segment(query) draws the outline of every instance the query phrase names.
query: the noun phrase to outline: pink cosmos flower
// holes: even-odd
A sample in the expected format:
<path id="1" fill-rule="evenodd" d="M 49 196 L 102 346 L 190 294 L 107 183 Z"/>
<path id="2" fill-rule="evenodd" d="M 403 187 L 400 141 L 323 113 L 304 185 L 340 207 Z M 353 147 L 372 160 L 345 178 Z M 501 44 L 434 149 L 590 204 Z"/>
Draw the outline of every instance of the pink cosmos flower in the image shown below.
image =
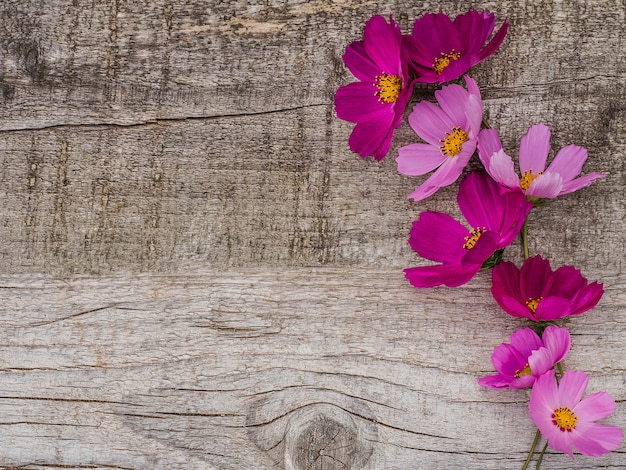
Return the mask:
<path id="1" fill-rule="evenodd" d="M 467 91 L 461 86 L 455 84 L 446 86 L 434 93 L 440 107 L 428 101 L 420 101 L 413 109 L 408 119 L 412 128 L 426 143 L 416 143 L 399 148 L 397 161 L 399 173 L 414 176 L 436 170 L 424 183 L 407 197 L 417 200 L 421 200 L 433 194 L 441 187 L 452 184 L 459 177 L 476 148 L 478 135 L 482 119 L 482 102 L 479 90 L 474 80 L 466 75 Z"/>
<path id="2" fill-rule="evenodd" d="M 514 389 L 530 387 L 535 383 L 536 379 L 551 369 L 567 355 L 570 347 L 570 335 L 566 329 L 552 325 L 547 327 L 544 331 L 541 338 L 530 328 L 517 329 L 510 337 L 510 344 L 504 343 L 495 348 L 491 359 L 495 368 L 500 374 L 484 377 L 478 380 L 479 385 L 490 388 L 509 388 Z"/>
<path id="3" fill-rule="evenodd" d="M 551 370 L 537 379 L 533 387 L 529 404 L 529 412 L 530 416 L 551 448 L 568 454 L 573 459 L 572 445 L 583 455 L 597 457 L 617 449 L 624 438 L 623 431 L 618 427 L 593 422 L 613 414 L 616 408 L 614 399 L 605 392 L 597 392 L 580 401 L 588 383 L 588 376 L 582 371 L 567 370 L 557 386 L 555 372 Z"/>
<path id="4" fill-rule="evenodd" d="M 472 10 L 456 17 L 453 22 L 445 13 L 434 14 L 428 13 L 415 21 L 412 35 L 404 37 L 412 67 L 418 77 L 417 81 L 427 83 L 443 83 L 456 79 L 465 73 L 472 67 L 493 54 L 499 47 L 505 38 L 508 28 L 508 24 L 506 20 L 490 42 L 483 46 L 494 30 L 495 22 L 494 14 Z"/>
<path id="5" fill-rule="evenodd" d="M 466 283 L 479 271 L 483 263 L 497 251 L 503 249 L 511 243 L 519 232 L 532 205 L 519 190 L 513 191 L 502 188 L 485 173 L 473 172 L 466 176 L 460 184 L 457 200 L 461 212 L 472 228 L 469 229 L 445 213 L 427 211 L 421 213 L 418 221 L 413 222 L 409 244 L 421 257 L 442 263 L 438 265 L 416 267 L 405 269 L 405 275 L 412 285 L 419 288 L 432 287 L 440 285 L 456 287 Z"/>
<path id="6" fill-rule="evenodd" d="M 498 182 L 510 188 L 521 188 L 527 197 L 535 199 L 548 198 L 554 198 L 560 195 L 567 194 L 592 184 L 596 180 L 607 175 L 600 173 L 594 173 L 575 179 L 580 174 L 583 165 L 587 158 L 587 152 L 585 148 L 574 145 L 569 145 L 560 149 L 546 170 L 545 166 L 550 149 L 550 130 L 546 125 L 539 123 L 531 127 L 521 140 L 519 152 L 519 162 L 521 178 L 515 172 L 513 160 L 504 152 L 496 129 L 483 129 L 478 136 L 479 156 L 487 172 Z"/>
<path id="7" fill-rule="evenodd" d="M 374 16 L 368 20 L 364 28 L 363 40 L 354 42 L 348 46 L 343 57 L 345 65 L 360 81 L 351 83 L 338 89 L 335 95 L 335 106 L 337 115 L 340 119 L 357 123 L 349 139 L 350 149 L 364 158 L 372 156 L 379 161 L 388 153 L 391 144 L 393 133 L 401 121 L 405 107 L 412 93 L 412 88 L 408 82 L 408 67 L 402 42 L 402 36 L 399 26 L 390 18 L 389 25 L 382 16 Z"/>
<path id="8" fill-rule="evenodd" d="M 589 284 L 586 278 L 582 277 L 580 270 L 572 266 L 562 266 L 555 271 L 551 271 L 550 262 L 537 255 L 526 260 L 520 271 L 512 262 L 504 262 L 494 267 L 492 275 L 492 293 L 497 303 L 505 312 L 514 317 L 524 317 L 534 321 L 549 321 L 571 315 L 581 314 L 596 306 L 604 293 L 602 284 L 595 282 Z"/>

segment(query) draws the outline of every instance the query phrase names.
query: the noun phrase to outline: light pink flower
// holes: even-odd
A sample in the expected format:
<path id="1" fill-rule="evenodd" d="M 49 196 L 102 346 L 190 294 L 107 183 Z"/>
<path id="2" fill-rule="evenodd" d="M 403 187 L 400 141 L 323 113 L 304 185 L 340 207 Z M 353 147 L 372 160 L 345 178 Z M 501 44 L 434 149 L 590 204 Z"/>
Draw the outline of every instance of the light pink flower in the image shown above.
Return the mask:
<path id="1" fill-rule="evenodd" d="M 428 101 L 421 101 L 416 104 L 408 118 L 409 123 L 418 136 L 428 143 L 417 143 L 398 148 L 399 155 L 396 159 L 399 173 L 412 176 L 423 175 L 436 169 L 432 175 L 408 197 L 418 201 L 430 196 L 441 187 L 453 184 L 461 174 L 475 150 L 482 120 L 482 102 L 479 90 L 474 80 L 465 75 L 467 90 L 456 84 L 446 86 L 434 93 L 440 107 Z"/>
<path id="2" fill-rule="evenodd" d="M 522 328 L 515 331 L 510 337 L 510 343 L 503 343 L 494 350 L 491 360 L 498 374 L 484 377 L 478 380 L 479 385 L 490 388 L 507 388 L 516 389 L 529 387 L 533 385 L 537 378 L 544 374 L 567 355 L 570 347 L 570 335 L 567 329 L 551 325 L 544 330 L 541 338 L 530 328 Z"/>
<path id="3" fill-rule="evenodd" d="M 588 377 L 583 371 L 566 370 L 558 385 L 555 376 L 555 371 L 551 370 L 537 379 L 533 387 L 529 404 L 529 412 L 530 416 L 551 448 L 566 453 L 573 458 L 572 445 L 583 455 L 597 457 L 617 449 L 624 438 L 623 432 L 619 427 L 595 423 L 594 421 L 607 417 L 616 411 L 615 400 L 605 392 L 597 392 L 581 400 L 588 383 Z"/>
<path id="4" fill-rule="evenodd" d="M 493 129 L 483 129 L 478 136 L 478 146 L 479 156 L 486 170 L 496 181 L 510 188 L 520 187 L 527 197 L 535 199 L 554 198 L 560 195 L 567 194 L 592 184 L 596 180 L 607 175 L 600 173 L 593 173 L 577 178 L 587 158 L 587 152 L 585 148 L 574 145 L 569 145 L 559 150 L 550 165 L 545 169 L 546 162 L 550 149 L 550 130 L 546 125 L 539 123 L 531 127 L 521 140 L 519 152 L 519 163 L 521 178 L 517 175 L 512 158 L 504 152 L 497 131 Z"/>

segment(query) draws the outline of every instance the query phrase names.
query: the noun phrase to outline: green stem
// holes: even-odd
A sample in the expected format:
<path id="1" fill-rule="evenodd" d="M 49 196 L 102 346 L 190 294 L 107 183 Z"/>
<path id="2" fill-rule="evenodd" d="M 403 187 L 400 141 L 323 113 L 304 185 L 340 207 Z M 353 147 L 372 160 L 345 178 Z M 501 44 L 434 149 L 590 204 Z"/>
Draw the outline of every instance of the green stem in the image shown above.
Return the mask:
<path id="1" fill-rule="evenodd" d="M 559 361 L 556 365 L 558 371 L 561 378 L 564 374 L 564 371 L 562 366 L 560 362 Z"/>
<path id="2" fill-rule="evenodd" d="M 522 470 L 527 470 L 529 464 L 532 459 L 533 456 L 541 434 L 539 430 L 537 430 L 536 434 L 530 449 L 526 460 L 522 468 Z"/>
<path id="3" fill-rule="evenodd" d="M 492 128 L 491 127 L 486 119 L 483 116 L 482 120 L 482 124 L 484 128 L 488 129 Z"/>
<path id="4" fill-rule="evenodd" d="M 536 464 L 535 470 L 539 470 L 542 462 L 543 457 L 546 451 L 548 445 L 547 442 L 546 442 L 540 454 Z"/>
<path id="5" fill-rule="evenodd" d="M 528 241 L 527 232 L 527 223 L 528 222 L 524 221 L 521 232 L 522 243 L 523 245 L 524 259 L 528 259 L 529 257 Z"/>

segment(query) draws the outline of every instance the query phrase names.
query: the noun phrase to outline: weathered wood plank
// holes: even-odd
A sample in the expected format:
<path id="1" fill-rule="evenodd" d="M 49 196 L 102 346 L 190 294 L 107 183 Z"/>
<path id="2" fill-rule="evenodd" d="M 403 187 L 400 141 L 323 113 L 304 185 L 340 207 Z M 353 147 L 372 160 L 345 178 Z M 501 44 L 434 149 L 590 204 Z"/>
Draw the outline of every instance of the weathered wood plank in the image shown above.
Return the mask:
<path id="1" fill-rule="evenodd" d="M 463 288 L 416 291 L 403 278 L 401 268 L 421 263 L 406 243 L 410 224 L 422 209 L 442 210 L 455 214 L 455 186 L 418 205 L 404 199 L 420 180 L 396 174 L 393 152 L 382 164 L 361 161 L 346 149 L 351 125 L 334 118 L 332 93 L 351 78 L 340 60 L 345 45 L 360 36 L 363 24 L 370 15 L 393 13 L 405 32 L 425 10 L 458 14 L 472 7 L 489 9 L 512 24 L 502 50 L 472 71 L 482 90 L 488 121 L 499 128 L 505 147 L 514 154 L 522 134 L 533 123 L 543 121 L 553 129 L 553 150 L 572 142 L 590 149 L 585 171 L 608 172 L 606 180 L 533 211 L 529 222 L 531 253 L 540 252 L 556 265 L 575 264 L 589 277 L 603 281 L 608 291 L 597 309 L 569 322 L 575 344 L 565 366 L 591 373 L 591 391 L 606 390 L 618 399 L 618 412 L 607 421 L 625 427 L 624 257 L 625 247 L 626 66 L 623 30 L 626 8 L 621 0 L 460 2 L 269 1 L 259 2 L 93 0 L 4 0 L 0 6 L 0 296 L 0 467 L 177 469 L 236 468 L 520 468 L 534 431 L 525 413 L 528 392 L 479 390 L 474 377 L 490 372 L 489 352 L 520 324 L 504 317 L 491 299 L 485 274 Z M 541 468 L 626 468 L 623 449 L 600 460 L 549 455 Z M 405 123 L 394 140 L 394 148 L 416 140 Z M 517 244 L 505 256 L 520 261 Z"/>
<path id="2" fill-rule="evenodd" d="M 450 289 L 416 290 L 405 283 L 397 270 L 323 269 L 199 271 L 194 274 L 56 278 L 2 275 L 0 382 L 2 464 L 38 468 L 35 464 L 135 468 L 345 468 L 329 459 L 343 457 L 346 468 L 520 468 L 534 431 L 525 411 L 528 391 L 499 391 L 479 389 L 476 377 L 490 372 L 490 350 L 523 322 L 507 319 L 489 295 L 487 275 L 482 274 L 463 290 L 463 301 L 451 300 Z M 626 349 L 623 339 L 626 323 L 621 312 L 626 306 L 623 280 L 607 279 L 607 295 L 595 311 L 567 322 L 573 337 L 573 349 L 564 366 L 585 369 L 591 375 L 590 390 L 607 390 L 623 404 Z M 552 454 L 544 468 L 588 468 L 597 460 Z M 600 459 L 603 468 L 621 468 L 625 462 L 623 451 Z M 626 426 L 626 415 L 621 408 L 608 422 Z M 324 442 L 321 430 L 335 430 L 336 442 Z M 309 463 L 317 446 L 318 464 Z"/>

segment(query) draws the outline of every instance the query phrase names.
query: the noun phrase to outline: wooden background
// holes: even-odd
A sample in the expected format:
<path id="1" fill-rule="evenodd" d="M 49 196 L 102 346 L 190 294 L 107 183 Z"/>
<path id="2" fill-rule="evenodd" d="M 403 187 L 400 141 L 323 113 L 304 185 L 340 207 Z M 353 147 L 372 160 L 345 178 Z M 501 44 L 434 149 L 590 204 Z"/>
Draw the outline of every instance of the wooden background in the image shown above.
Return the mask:
<path id="1" fill-rule="evenodd" d="M 490 351 L 525 322 L 509 319 L 491 299 L 489 273 L 482 273 L 461 289 L 414 290 L 404 279 L 402 269 L 423 263 L 406 243 L 411 224 L 421 210 L 443 210 L 455 215 L 456 184 L 417 204 L 405 197 L 422 179 L 398 175 L 394 160 L 397 147 L 417 140 L 405 121 L 396 134 L 390 156 L 381 163 L 361 160 L 346 147 L 352 125 L 334 117 L 333 93 L 352 78 L 340 59 L 347 43 L 359 38 L 370 15 L 392 13 L 405 33 L 425 10 L 455 15 L 474 8 L 495 11 L 498 26 L 506 16 L 512 26 L 500 51 L 470 72 L 481 88 L 487 119 L 500 130 L 505 148 L 513 154 L 528 126 L 541 121 L 552 127 L 554 150 L 572 142 L 590 149 L 583 172 L 600 171 L 610 175 L 590 187 L 547 204 L 530 214 L 530 250 L 550 259 L 554 265 L 575 264 L 588 278 L 604 281 L 606 293 L 597 309 L 562 323 L 571 329 L 573 345 L 564 367 L 582 369 L 591 375 L 589 391 L 606 390 L 618 400 L 618 412 L 604 422 L 626 427 L 626 358 L 625 193 L 626 122 L 625 5 L 623 0 L 394 1 L 390 2 L 327 1 L 77 0 L 1 0 L 0 13 L 0 467 L 28 469 L 519 469 L 535 432 L 526 414 L 528 391 L 480 390 L 475 377 L 491 373 Z M 626 468 L 626 446 L 599 459 L 548 452 L 542 469 Z M 506 259 L 522 260 L 518 240 L 505 253 Z"/>

